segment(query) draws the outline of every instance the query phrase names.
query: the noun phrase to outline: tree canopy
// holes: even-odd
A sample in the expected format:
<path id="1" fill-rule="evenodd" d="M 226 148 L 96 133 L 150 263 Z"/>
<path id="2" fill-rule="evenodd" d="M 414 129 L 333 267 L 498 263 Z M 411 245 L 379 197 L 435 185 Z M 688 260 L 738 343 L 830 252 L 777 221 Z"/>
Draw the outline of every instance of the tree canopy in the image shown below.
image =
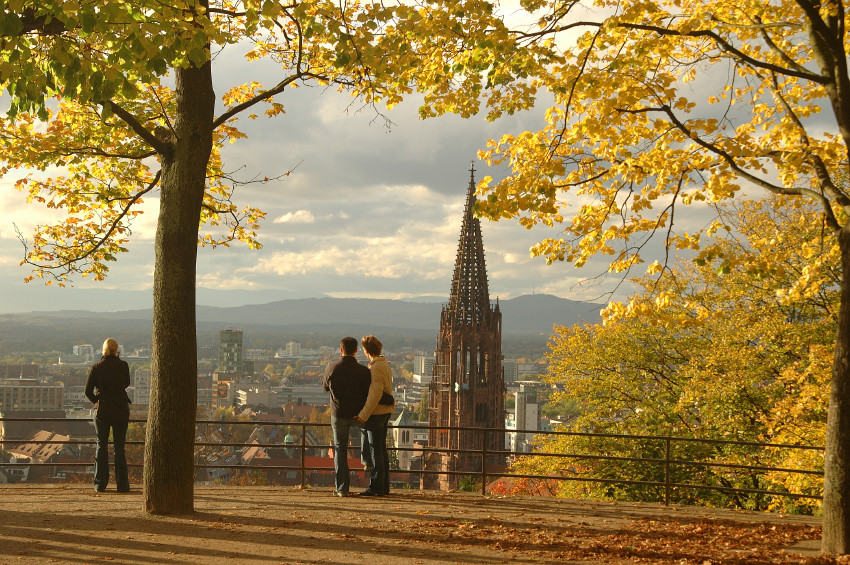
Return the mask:
<path id="1" fill-rule="evenodd" d="M 561 399 L 574 401 L 582 412 L 570 425 L 572 431 L 711 439 L 823 447 L 826 423 L 826 385 L 829 379 L 837 311 L 838 262 L 825 244 L 818 213 L 809 206 L 777 206 L 773 199 L 724 210 L 720 219 L 739 236 L 718 243 L 736 266 L 728 272 L 717 269 L 722 260 L 698 265 L 689 260 L 676 260 L 658 281 L 647 277 L 638 281 L 643 290 L 632 299 L 633 309 L 604 323 L 579 327 L 559 327 L 550 342 L 548 381 L 559 388 Z M 764 473 L 732 469 L 681 465 L 674 468 L 676 482 L 766 490 L 817 496 L 823 491 L 821 478 L 780 472 Z M 820 451 L 765 449 L 744 445 L 715 445 L 678 443 L 675 459 L 811 470 L 823 469 Z M 792 511 L 812 511 L 816 501 L 801 498 L 796 506 L 782 498 L 762 495 L 685 489 L 674 492 L 678 502 Z M 544 452 L 586 452 L 648 457 L 647 445 L 611 438 L 572 436 L 545 436 L 539 448 Z M 661 480 L 659 466 L 619 461 L 600 461 L 583 465 L 586 475 L 608 479 Z M 611 496 L 625 499 L 664 500 L 664 490 L 568 482 L 561 487 L 570 496 Z M 791 298 L 776 296 L 799 280 L 799 273 L 812 263 L 822 263 L 829 276 Z M 519 463 L 521 471 L 555 471 L 546 465 L 575 465 L 569 460 L 558 463 L 532 456 Z M 743 264 L 769 263 L 771 273 L 749 270 Z M 656 441 L 651 451 L 663 458 L 662 445 Z M 811 254 L 800 249 L 819 249 Z"/>

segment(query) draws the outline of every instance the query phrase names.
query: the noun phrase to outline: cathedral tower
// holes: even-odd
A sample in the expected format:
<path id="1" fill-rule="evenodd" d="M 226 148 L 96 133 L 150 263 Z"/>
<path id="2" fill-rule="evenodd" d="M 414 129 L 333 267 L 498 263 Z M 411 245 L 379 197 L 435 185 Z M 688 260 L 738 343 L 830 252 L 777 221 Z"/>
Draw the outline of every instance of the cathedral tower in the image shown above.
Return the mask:
<path id="1" fill-rule="evenodd" d="M 504 429 L 504 401 L 505 391 L 501 349 L 501 314 L 498 303 L 490 303 L 480 220 L 474 216 L 475 184 L 473 167 L 471 172 L 449 302 L 443 306 L 435 354 L 435 365 L 429 391 L 429 426 L 457 428 L 448 430 L 429 430 L 429 446 L 449 450 L 482 449 L 485 434 L 472 428 Z M 427 466 L 434 470 L 460 472 L 480 472 L 482 457 L 476 454 L 432 452 Z M 430 475 L 428 481 L 433 488 L 452 488 L 457 486 L 459 475 Z M 487 451 L 504 451 L 504 432 L 487 431 Z M 504 461 L 504 457 L 492 459 Z"/>

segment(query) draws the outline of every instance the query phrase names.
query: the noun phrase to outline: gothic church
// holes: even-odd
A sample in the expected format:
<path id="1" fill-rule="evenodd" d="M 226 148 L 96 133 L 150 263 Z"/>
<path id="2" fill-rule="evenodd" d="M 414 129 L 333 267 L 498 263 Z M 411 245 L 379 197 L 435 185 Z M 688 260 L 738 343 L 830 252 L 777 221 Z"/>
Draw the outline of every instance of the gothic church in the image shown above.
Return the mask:
<path id="1" fill-rule="evenodd" d="M 501 349 L 501 328 L 502 318 L 498 303 L 490 303 L 480 220 L 474 216 L 475 184 L 473 167 L 471 171 L 449 302 L 443 306 L 435 353 L 435 365 L 429 391 L 429 426 L 445 428 L 429 431 L 429 447 L 447 450 L 429 453 L 426 469 L 450 474 L 428 474 L 423 477 L 428 488 L 456 488 L 463 473 L 475 473 L 481 470 L 482 458 L 480 454 L 464 453 L 463 450 L 482 450 L 486 436 L 487 452 L 504 451 L 504 431 L 505 422 L 504 413 L 505 388 Z M 504 463 L 504 456 L 488 457 L 488 463 Z"/>

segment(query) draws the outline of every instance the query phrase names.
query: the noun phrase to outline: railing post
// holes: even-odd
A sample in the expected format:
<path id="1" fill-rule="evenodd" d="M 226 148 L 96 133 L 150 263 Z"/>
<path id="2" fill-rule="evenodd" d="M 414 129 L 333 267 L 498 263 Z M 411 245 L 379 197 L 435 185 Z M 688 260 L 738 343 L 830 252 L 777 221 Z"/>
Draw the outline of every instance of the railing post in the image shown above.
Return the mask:
<path id="1" fill-rule="evenodd" d="M 305 465 L 305 449 L 306 423 L 301 421 L 301 425 L 300 454 L 300 465 L 301 485 L 301 489 L 306 488 L 307 484 L 307 481 Z"/>
<path id="2" fill-rule="evenodd" d="M 484 428 L 483 433 L 482 460 L 481 487 L 481 494 L 486 496 L 486 483 L 487 475 L 486 471 L 487 457 L 487 450 L 488 430 Z"/>
<path id="3" fill-rule="evenodd" d="M 665 467 L 664 471 L 665 477 L 665 506 L 669 506 L 670 502 L 670 490 L 671 486 L 670 475 L 670 459 L 671 441 L 670 437 L 665 437 L 665 458 L 664 463 Z"/>

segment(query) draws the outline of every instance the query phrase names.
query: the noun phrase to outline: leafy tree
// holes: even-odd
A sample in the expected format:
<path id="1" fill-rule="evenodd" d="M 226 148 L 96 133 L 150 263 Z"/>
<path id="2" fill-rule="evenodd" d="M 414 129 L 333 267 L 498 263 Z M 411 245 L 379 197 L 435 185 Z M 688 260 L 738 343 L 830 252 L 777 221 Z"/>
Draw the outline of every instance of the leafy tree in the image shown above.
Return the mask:
<path id="1" fill-rule="evenodd" d="M 392 62 L 405 51 L 383 45 L 382 28 L 394 12 L 381 6 L 314 0 L 299 2 L 267 0 L 194 0 L 119 2 L 17 1 L 0 11 L 0 81 L 10 107 L 0 125 L 3 174 L 16 169 L 59 170 L 50 180 L 26 176 L 16 183 L 34 201 L 68 213 L 58 224 L 39 226 L 29 241 L 21 236 L 27 248 L 25 262 L 34 268 L 34 276 L 62 285 L 75 273 L 101 280 L 129 240 L 131 223 L 143 198 L 158 190 L 160 199 L 155 244 L 152 385 L 144 466 L 144 507 L 148 513 L 184 513 L 193 511 L 193 452 L 196 382 L 195 271 L 198 244 L 216 246 L 242 240 L 252 247 L 259 246 L 255 233 L 263 213 L 250 207 L 239 210 L 230 198 L 238 182 L 227 177 L 220 155 L 221 144 L 244 137 L 235 126 L 235 118 L 265 104 L 265 115 L 278 116 L 284 108 L 274 97 L 301 83 L 334 84 L 364 98 L 364 102 L 396 104 L 407 88 Z M 216 117 L 212 77 L 214 50 L 236 45 L 248 47 L 247 59 L 268 59 L 280 64 L 280 73 L 268 88 L 255 81 L 232 89 L 223 94 L 224 111 Z"/>
<path id="2" fill-rule="evenodd" d="M 274 481 L 270 482 L 266 472 L 261 470 L 238 470 L 224 483 L 230 486 L 270 486 L 274 484 Z"/>
<path id="3" fill-rule="evenodd" d="M 427 388 L 423 393 L 422 399 L 420 401 L 417 405 L 417 408 L 415 413 L 416 421 L 420 422 L 424 422 L 428 421 L 429 390 L 428 392 Z"/>
<path id="4" fill-rule="evenodd" d="M 129 481 L 134 484 L 142 483 L 143 478 L 142 471 L 144 446 L 140 444 L 130 444 L 125 447 L 127 461 L 130 466 L 128 470 Z M 144 424 L 133 422 L 128 425 L 126 438 L 127 442 L 144 442 L 146 433 Z M 139 467 L 134 466 L 139 464 Z"/>
<path id="5" fill-rule="evenodd" d="M 311 424 L 322 424 L 308 427 L 313 433 L 316 438 L 324 445 L 330 446 L 333 442 L 333 435 L 330 426 L 331 412 L 330 407 L 322 411 L 315 407 L 311 411 L 308 421 Z"/>
<path id="6" fill-rule="evenodd" d="M 576 417 L 581 414 L 582 410 L 580 401 L 578 399 L 562 396 L 555 399 L 551 399 L 541 407 L 541 413 L 548 418 L 553 418 L 564 417 L 571 419 Z"/>
<path id="7" fill-rule="evenodd" d="M 452 45 L 441 50 L 443 67 L 421 65 L 420 85 L 431 93 L 420 113 L 426 116 L 449 112 L 468 116 L 485 108 L 490 119 L 530 107 L 541 91 L 554 98 L 541 129 L 492 140 L 480 156 L 490 164 L 509 164 L 513 173 L 499 183 L 484 179 L 479 212 L 491 219 L 514 218 L 527 227 L 541 224 L 562 229 L 563 234 L 537 243 L 531 251 L 550 262 L 569 261 L 580 267 L 595 255 L 608 256 L 610 272 L 627 273 L 641 265 L 648 240 L 658 234 L 669 250 L 696 251 L 700 261 L 720 260 L 719 269 L 734 267 L 712 238 L 722 226 L 717 220 L 696 225 L 680 222 L 684 206 L 696 206 L 710 214 L 716 202 L 747 199 L 754 189 L 809 200 L 819 205 L 824 228 L 841 259 L 841 309 L 836 333 L 826 443 L 823 550 L 829 553 L 850 553 L 850 398 L 844 392 L 850 385 L 850 197 L 842 183 L 850 171 L 850 74 L 848 68 L 845 4 L 840 0 L 759 2 L 722 0 L 588 1 L 523 0 L 507 21 L 487 2 L 464 4 L 437 0 L 420 9 L 431 24 L 428 40 L 415 44 L 424 61 L 433 59 L 433 45 Z M 668 266 L 663 259 L 647 266 L 647 274 L 655 275 Z M 816 264 L 800 275 L 807 279 L 820 277 Z M 414 35 L 412 22 L 400 26 L 399 33 Z"/>
<path id="8" fill-rule="evenodd" d="M 685 260 L 669 266 L 660 280 L 638 280 L 644 291 L 632 299 L 630 313 L 602 324 L 559 328 L 551 341 L 549 380 L 562 386 L 555 400 L 582 403 L 582 412 L 571 426 L 579 431 L 703 438 L 822 446 L 826 424 L 823 393 L 837 312 L 837 259 L 823 243 L 823 235 L 812 207 L 796 208 L 770 201 L 744 203 L 739 209 L 722 212 L 721 218 L 738 237 L 717 243 L 725 257 L 735 259 L 729 273 L 717 273 L 721 260 L 700 265 Z M 674 455 L 676 459 L 821 470 L 818 452 L 682 442 Z M 749 472 L 708 467 L 675 466 L 674 481 L 723 487 L 754 488 L 818 495 L 823 488 L 820 480 L 794 474 Z M 664 458 L 664 445 L 658 441 L 572 436 L 549 436 L 542 440 L 542 451 L 571 453 L 586 451 L 598 454 Z M 663 482 L 663 471 L 656 463 L 605 461 L 575 463 L 532 457 L 521 462 L 519 469 L 574 471 L 608 479 L 626 478 Z M 641 487 L 566 483 L 561 490 L 566 496 L 606 496 L 647 500 L 663 499 L 663 488 L 654 491 Z M 779 503 L 764 496 L 688 490 L 678 493 L 679 501 L 764 509 Z M 815 263 L 828 278 L 797 289 L 792 300 L 787 289 L 800 282 L 800 273 Z M 765 270 L 747 269 L 747 265 L 765 264 Z"/>

